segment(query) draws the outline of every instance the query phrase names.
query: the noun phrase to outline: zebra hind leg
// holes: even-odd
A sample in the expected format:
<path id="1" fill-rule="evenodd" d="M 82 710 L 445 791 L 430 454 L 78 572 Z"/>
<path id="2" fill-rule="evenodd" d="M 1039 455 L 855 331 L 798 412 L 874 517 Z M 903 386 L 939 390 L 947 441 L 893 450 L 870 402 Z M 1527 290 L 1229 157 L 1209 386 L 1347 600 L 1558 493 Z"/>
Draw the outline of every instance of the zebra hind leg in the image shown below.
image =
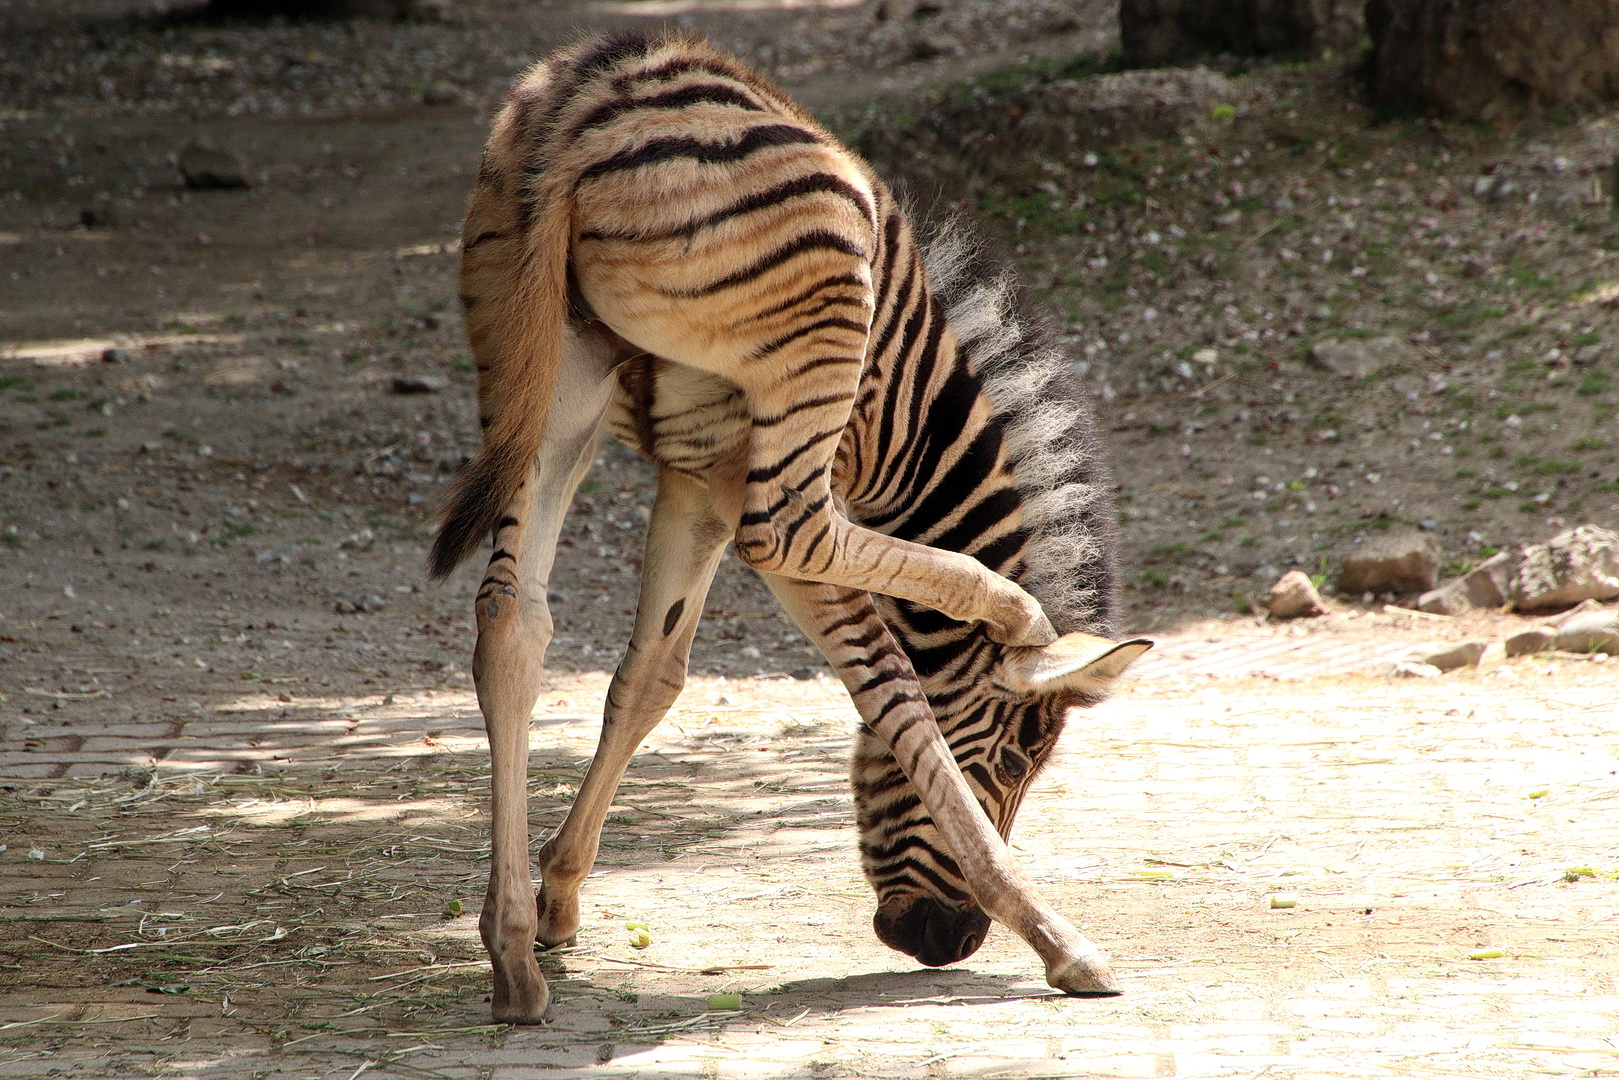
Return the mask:
<path id="1" fill-rule="evenodd" d="M 491 782 L 491 868 L 479 929 L 493 967 L 492 1015 L 500 1023 L 539 1023 L 544 1019 L 550 995 L 532 952 L 537 926 L 528 848 L 527 785 L 529 719 L 539 691 L 544 654 L 552 636 L 553 625 L 547 602 L 547 587 L 561 525 L 569 502 L 593 457 L 597 431 L 612 387 L 606 371 L 583 361 L 565 374 L 557 402 L 533 471 L 495 531 L 495 550 L 474 605 L 478 634 L 472 669 L 490 746 Z"/>
<path id="2" fill-rule="evenodd" d="M 866 593 L 767 575 L 767 582 L 784 607 L 839 673 L 867 727 L 886 743 L 916 790 L 982 910 L 1026 941 L 1044 961 L 1048 984 L 1073 996 L 1105 996 L 1121 992 L 1103 954 L 1045 901 L 1023 877 L 994 826 L 968 786 L 933 715 L 909 661 Z M 983 927 L 969 917 L 949 920 L 963 940 L 953 945 L 961 956 L 975 948 Z M 929 963 L 951 962 L 944 942 L 927 942 L 925 947 L 941 949 L 937 956 L 912 952 Z"/>
<path id="3" fill-rule="evenodd" d="M 595 860 L 602 826 L 618 785 L 636 749 L 667 712 L 683 686 L 689 652 L 712 578 L 735 524 L 718 516 L 703 485 L 686 475 L 666 469 L 660 473 L 659 487 L 648 528 L 640 596 L 632 637 L 608 691 L 598 748 L 565 821 L 539 852 L 542 885 L 538 898 L 538 940 L 549 947 L 569 941 L 578 930 L 578 890 Z"/>

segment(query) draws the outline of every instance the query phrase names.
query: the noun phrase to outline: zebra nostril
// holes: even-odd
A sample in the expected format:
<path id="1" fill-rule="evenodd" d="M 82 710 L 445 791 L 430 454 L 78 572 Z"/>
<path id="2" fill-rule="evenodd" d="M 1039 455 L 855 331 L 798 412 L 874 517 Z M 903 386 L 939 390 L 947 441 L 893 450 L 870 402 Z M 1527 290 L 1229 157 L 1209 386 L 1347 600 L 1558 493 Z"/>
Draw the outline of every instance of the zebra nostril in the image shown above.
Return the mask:
<path id="1" fill-rule="evenodd" d="M 975 906 L 968 906 L 925 896 L 880 907 L 873 920 L 874 929 L 879 939 L 890 947 L 913 956 L 928 966 L 941 966 L 959 961 L 973 954 L 983 942 L 989 925 L 989 917 Z"/>

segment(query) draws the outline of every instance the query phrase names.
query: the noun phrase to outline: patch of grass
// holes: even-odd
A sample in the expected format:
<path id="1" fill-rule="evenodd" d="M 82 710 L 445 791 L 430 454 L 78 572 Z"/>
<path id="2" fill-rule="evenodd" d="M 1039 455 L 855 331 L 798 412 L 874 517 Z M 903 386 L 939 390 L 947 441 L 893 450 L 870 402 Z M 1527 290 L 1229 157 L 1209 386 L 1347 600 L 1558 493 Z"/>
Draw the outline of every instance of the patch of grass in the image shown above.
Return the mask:
<path id="1" fill-rule="evenodd" d="M 1584 452 L 1600 450 L 1606 447 L 1606 441 L 1597 436 L 1584 436 L 1568 446 L 1571 452 Z"/>
<path id="2" fill-rule="evenodd" d="M 1205 543 L 1216 543 L 1225 540 L 1225 533 L 1218 530 L 1214 530 L 1206 533 L 1200 538 L 1200 542 Z"/>
<path id="3" fill-rule="evenodd" d="M 1148 569 L 1141 572 L 1140 576 L 1142 581 L 1153 588 L 1162 589 L 1168 585 L 1167 577 L 1163 572 L 1156 569 Z"/>
<path id="4" fill-rule="evenodd" d="M 1491 305 L 1472 301 L 1461 305 L 1440 317 L 1440 323 L 1452 329 L 1464 329 L 1475 325 L 1483 320 L 1503 317 L 1510 313 L 1510 308 L 1503 305 Z"/>
<path id="5" fill-rule="evenodd" d="M 7 390 L 27 390 L 33 388 L 33 384 L 26 376 L 10 374 L 8 375 L 0 375 L 0 391 Z"/>
<path id="6" fill-rule="evenodd" d="M 1456 470 L 1455 478 L 1459 480 L 1471 480 L 1477 478 L 1477 471 L 1470 469 L 1464 468 Z"/>
<path id="7" fill-rule="evenodd" d="M 1582 396 L 1595 396 L 1607 393 L 1611 385 L 1611 376 L 1605 371 L 1591 371 L 1585 375 L 1577 386 L 1575 392 Z"/>
<path id="8" fill-rule="evenodd" d="M 1476 497 L 1467 497 L 1462 499 L 1460 504 L 1462 509 L 1470 511 L 1475 510 L 1481 505 L 1481 500 Z"/>
<path id="9" fill-rule="evenodd" d="M 1509 269 L 1508 280 L 1509 286 L 1529 291 L 1550 294 L 1561 290 L 1561 282 L 1557 277 L 1541 273 L 1515 259 Z"/>
<path id="10" fill-rule="evenodd" d="M 1574 474 L 1580 471 L 1581 466 L 1577 462 L 1551 459 L 1541 462 L 1533 468 L 1533 472 L 1537 475 L 1548 476 Z"/>

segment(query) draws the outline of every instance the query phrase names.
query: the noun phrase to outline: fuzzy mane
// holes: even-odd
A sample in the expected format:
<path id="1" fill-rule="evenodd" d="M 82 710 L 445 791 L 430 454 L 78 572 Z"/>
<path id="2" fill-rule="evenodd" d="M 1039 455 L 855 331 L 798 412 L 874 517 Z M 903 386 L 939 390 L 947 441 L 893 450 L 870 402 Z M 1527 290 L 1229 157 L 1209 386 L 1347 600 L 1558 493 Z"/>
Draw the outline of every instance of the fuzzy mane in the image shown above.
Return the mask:
<path id="1" fill-rule="evenodd" d="M 958 339 L 961 356 L 977 375 L 1001 425 L 1005 449 L 1014 470 L 1025 525 L 1030 535 L 1018 581 L 1037 599 L 1060 634 L 1079 630 L 1111 636 L 1114 631 L 1116 526 L 1112 485 L 1088 403 L 1048 328 L 1032 320 L 1022 309 L 1020 290 L 1010 270 L 985 257 L 982 244 L 954 220 L 935 227 L 923 242 L 923 265 L 929 283 Z"/>

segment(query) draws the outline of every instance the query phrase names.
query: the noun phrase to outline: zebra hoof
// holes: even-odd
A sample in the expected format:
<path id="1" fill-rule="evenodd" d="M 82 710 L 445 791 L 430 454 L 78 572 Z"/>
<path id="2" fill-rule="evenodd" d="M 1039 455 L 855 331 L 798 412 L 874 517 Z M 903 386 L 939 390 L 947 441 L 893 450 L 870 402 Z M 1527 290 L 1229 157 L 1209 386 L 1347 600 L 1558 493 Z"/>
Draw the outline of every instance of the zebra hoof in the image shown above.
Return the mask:
<path id="1" fill-rule="evenodd" d="M 1075 958 L 1058 970 L 1048 972 L 1048 984 L 1070 996 L 1087 997 L 1116 996 L 1123 993 L 1123 989 L 1102 956 L 1097 954 Z"/>
<path id="2" fill-rule="evenodd" d="M 1043 613 L 1037 613 L 1035 618 L 1018 631 L 992 623 L 986 623 L 986 634 L 994 641 L 1012 647 L 1040 647 L 1050 645 L 1060 637 Z"/>

